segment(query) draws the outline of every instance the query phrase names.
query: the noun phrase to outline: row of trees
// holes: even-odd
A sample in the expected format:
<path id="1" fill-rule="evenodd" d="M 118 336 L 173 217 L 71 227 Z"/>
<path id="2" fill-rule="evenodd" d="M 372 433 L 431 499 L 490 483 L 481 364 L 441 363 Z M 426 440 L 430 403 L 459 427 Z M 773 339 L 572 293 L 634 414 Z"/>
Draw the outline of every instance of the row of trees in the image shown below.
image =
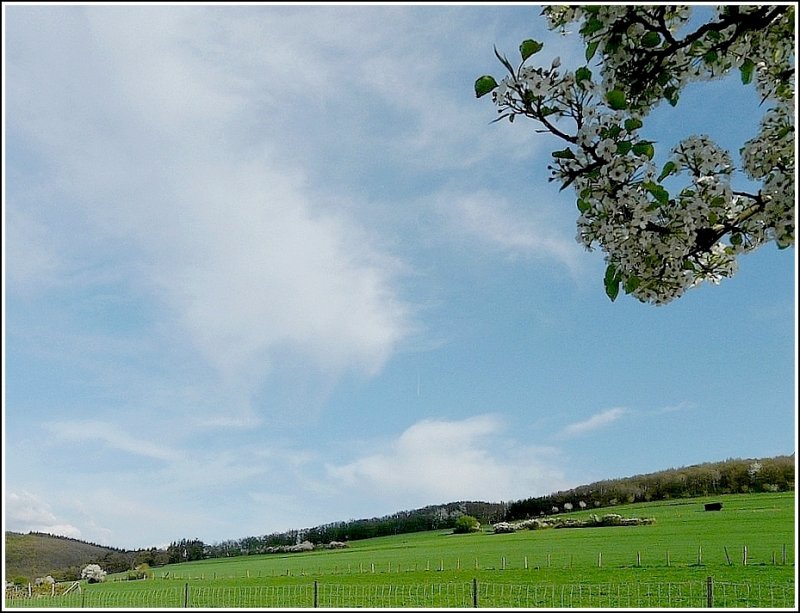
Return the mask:
<path id="1" fill-rule="evenodd" d="M 620 479 L 601 481 L 545 496 L 516 501 L 509 504 L 504 520 L 510 521 L 590 507 L 595 508 L 629 503 L 735 493 L 779 491 L 793 490 L 795 481 L 795 455 L 761 459 L 730 459 L 723 462 L 702 464 Z"/>
<path id="2" fill-rule="evenodd" d="M 419 509 L 399 512 L 381 517 L 335 522 L 301 530 L 270 534 L 258 537 L 253 536 L 240 539 L 227 540 L 217 544 L 204 546 L 204 557 L 226 557 L 264 553 L 271 547 L 295 544 L 305 540 L 318 544 L 336 541 L 340 542 L 439 529 L 455 528 L 459 518 L 468 515 L 483 523 L 498 521 L 504 516 L 507 506 L 503 503 L 464 501 L 430 506 Z"/>

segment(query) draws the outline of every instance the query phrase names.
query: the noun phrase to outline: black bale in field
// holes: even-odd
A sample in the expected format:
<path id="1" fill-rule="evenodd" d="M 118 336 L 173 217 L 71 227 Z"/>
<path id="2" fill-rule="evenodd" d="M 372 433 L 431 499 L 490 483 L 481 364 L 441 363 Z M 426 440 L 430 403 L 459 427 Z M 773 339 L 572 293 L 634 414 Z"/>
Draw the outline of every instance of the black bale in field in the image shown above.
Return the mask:
<path id="1" fill-rule="evenodd" d="M 712 503 L 707 503 L 704 505 L 705 511 L 720 511 L 722 508 L 722 503 L 720 502 L 716 502 Z"/>

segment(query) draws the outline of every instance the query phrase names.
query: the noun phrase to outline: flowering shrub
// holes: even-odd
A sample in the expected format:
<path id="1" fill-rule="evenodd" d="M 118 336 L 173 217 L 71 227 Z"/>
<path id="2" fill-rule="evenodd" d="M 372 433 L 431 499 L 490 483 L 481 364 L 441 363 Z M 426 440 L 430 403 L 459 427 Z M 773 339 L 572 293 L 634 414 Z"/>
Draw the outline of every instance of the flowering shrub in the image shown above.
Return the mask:
<path id="1" fill-rule="evenodd" d="M 645 303 L 664 304 L 704 281 L 716 283 L 736 272 L 738 256 L 772 241 L 781 249 L 794 244 L 794 133 L 794 6 L 714 6 L 714 18 L 681 38 L 677 32 L 690 20 L 691 7 L 667 5 L 597 5 L 544 7 L 550 29 L 562 30 L 575 21 L 586 46 L 586 64 L 573 71 L 561 71 L 558 57 L 548 67 L 527 65 L 527 60 L 542 49 L 544 44 L 528 39 L 520 45 L 521 62 L 516 68 L 502 55 L 495 53 L 509 74 L 498 83 L 490 74 L 478 78 L 474 86 L 477 97 L 491 93 L 501 119 L 530 118 L 566 143 L 566 148 L 552 152 L 551 179 L 575 189 L 579 214 L 577 240 L 590 250 L 598 244 L 606 254 L 605 290 L 612 301 L 622 289 Z M 639 135 L 649 112 L 664 100 L 676 107 L 682 90 L 688 83 L 715 79 L 738 70 L 743 85 L 753 84 L 766 105 L 759 132 L 740 148 L 740 173 L 761 185 L 757 191 L 745 191 L 731 184 L 737 170 L 730 154 L 705 135 L 692 135 L 677 143 L 660 171 L 654 163 L 655 144 Z M 588 64 L 596 56 L 602 59 L 599 75 L 594 75 Z M 663 181 L 683 179 L 683 187 L 668 190 Z"/>
<path id="2" fill-rule="evenodd" d="M 82 569 L 80 578 L 88 580 L 89 583 L 98 583 L 104 581 L 107 573 L 97 564 L 89 564 Z"/>

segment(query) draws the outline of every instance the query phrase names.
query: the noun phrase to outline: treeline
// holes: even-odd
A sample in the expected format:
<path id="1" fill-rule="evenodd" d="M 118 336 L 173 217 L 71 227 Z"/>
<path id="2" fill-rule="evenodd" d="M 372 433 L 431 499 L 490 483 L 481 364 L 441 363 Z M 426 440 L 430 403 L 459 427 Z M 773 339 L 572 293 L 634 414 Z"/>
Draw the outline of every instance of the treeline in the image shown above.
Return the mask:
<path id="1" fill-rule="evenodd" d="M 631 503 L 736 493 L 789 491 L 794 489 L 795 479 L 795 455 L 759 459 L 730 459 L 725 461 L 671 469 L 649 474 L 601 481 L 544 496 L 510 502 L 503 521 L 512 521 L 585 508 L 605 507 Z"/>
<path id="2" fill-rule="evenodd" d="M 335 522 L 305 529 L 270 534 L 258 537 L 254 536 L 224 541 L 213 545 L 205 545 L 203 557 L 228 557 L 266 553 L 271 548 L 296 544 L 306 540 L 316 544 L 327 544 L 334 541 L 343 542 L 400 534 L 432 530 L 453 528 L 458 517 L 465 515 L 475 516 L 481 523 L 489 524 L 501 520 L 506 513 L 506 504 L 470 501 L 428 506 L 420 509 L 399 512 L 382 517 Z"/>

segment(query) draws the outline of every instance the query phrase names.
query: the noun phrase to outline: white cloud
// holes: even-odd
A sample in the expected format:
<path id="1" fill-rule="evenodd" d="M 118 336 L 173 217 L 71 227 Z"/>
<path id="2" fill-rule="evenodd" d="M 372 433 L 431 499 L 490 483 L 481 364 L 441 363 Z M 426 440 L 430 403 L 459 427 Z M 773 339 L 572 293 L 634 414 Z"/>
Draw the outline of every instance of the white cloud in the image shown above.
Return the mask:
<path id="1" fill-rule="evenodd" d="M 447 193 L 439 195 L 438 209 L 446 218 L 450 227 L 455 228 L 459 234 L 512 257 L 524 257 L 553 262 L 566 269 L 574 278 L 580 274 L 585 255 L 583 250 L 566 230 L 558 225 L 547 210 L 534 204 L 527 205 L 524 210 L 517 210 L 507 201 L 487 190 L 471 194 Z"/>
<path id="2" fill-rule="evenodd" d="M 3 233 L 5 254 L 4 260 L 14 264 L 3 268 L 8 272 L 7 281 L 16 291 L 31 292 L 54 283 L 60 270 L 60 259 L 53 244 L 53 239 L 46 227 L 30 215 L 20 210 L 11 210 L 7 212 L 4 207 L 4 222 Z"/>
<path id="3" fill-rule="evenodd" d="M 354 369 L 373 375 L 381 369 L 407 334 L 411 312 L 396 289 L 400 264 L 376 245 L 380 242 L 330 196 L 307 184 L 302 170 L 283 161 L 283 150 L 293 147 L 284 130 L 278 136 L 267 123 L 247 135 L 241 127 L 273 114 L 260 95 L 270 93 L 271 80 L 242 82 L 242 74 L 253 74 L 253 57 L 216 46 L 220 32 L 194 10 L 174 11 L 159 9 L 159 20 L 146 12 L 124 8 L 127 18 L 103 9 L 85 11 L 86 19 L 42 20 L 52 39 L 48 48 L 20 52 L 12 68 L 29 90 L 15 89 L 9 96 L 16 126 L 46 158 L 60 161 L 53 169 L 62 196 L 58 205 L 84 222 L 71 238 L 85 246 L 81 258 L 99 263 L 113 249 L 126 252 L 125 279 L 139 291 L 146 287 L 169 311 L 160 315 L 173 336 L 193 348 L 233 387 L 255 387 L 279 356 L 295 356 L 328 373 Z M 49 266 L 45 251 L 39 261 L 29 258 L 38 268 Z M 277 98 L 275 112 L 286 114 L 283 98 Z M 235 32 L 242 22 L 227 25 Z M 74 66 L 66 58 L 80 58 Z"/>
<path id="4" fill-rule="evenodd" d="M 43 425 L 53 439 L 64 441 L 81 443 L 91 441 L 98 441 L 113 449 L 158 460 L 173 461 L 181 457 L 180 453 L 143 439 L 138 439 L 122 431 L 115 425 L 98 421 L 67 421 L 57 422 L 53 421 Z"/>
<path id="5" fill-rule="evenodd" d="M 660 407 L 653 412 L 657 414 L 668 413 L 672 413 L 681 411 L 692 410 L 696 408 L 696 404 L 686 401 L 682 401 L 676 404 Z"/>
<path id="6" fill-rule="evenodd" d="M 26 491 L 16 492 L 12 491 L 6 493 L 5 502 L 5 526 L 7 530 L 21 533 L 34 532 L 39 532 L 76 538 L 81 538 L 81 531 L 76 527 L 60 519 L 53 514 L 49 506 L 34 495 Z"/>
<path id="7" fill-rule="evenodd" d="M 372 491 L 385 502 L 387 509 L 393 504 L 413 506 L 467 499 L 495 501 L 526 497 L 556 490 L 564 485 L 564 476 L 558 466 L 555 450 L 520 446 L 501 433 L 506 429 L 498 417 L 490 415 L 483 415 L 459 421 L 423 420 L 412 425 L 395 440 L 386 445 L 386 449 L 339 466 L 331 465 L 327 467 L 329 475 L 359 496 L 369 496 Z"/>
<path id="8" fill-rule="evenodd" d="M 584 435 L 595 430 L 608 426 L 630 412 L 627 408 L 612 408 L 600 412 L 583 421 L 574 423 L 567 426 L 558 434 L 563 438 L 569 438 Z"/>

